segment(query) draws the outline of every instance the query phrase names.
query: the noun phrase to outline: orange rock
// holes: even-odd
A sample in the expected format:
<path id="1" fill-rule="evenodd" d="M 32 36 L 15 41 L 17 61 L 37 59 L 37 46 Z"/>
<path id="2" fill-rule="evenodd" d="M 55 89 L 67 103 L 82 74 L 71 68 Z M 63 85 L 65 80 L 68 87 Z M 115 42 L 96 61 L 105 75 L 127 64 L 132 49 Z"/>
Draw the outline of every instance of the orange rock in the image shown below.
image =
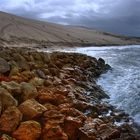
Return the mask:
<path id="1" fill-rule="evenodd" d="M 47 103 L 43 104 L 44 108 L 45 106 L 47 110 L 57 110 L 57 106 L 53 105 L 49 103 Z"/>
<path id="2" fill-rule="evenodd" d="M 42 140 L 68 140 L 68 137 L 64 132 L 59 125 L 56 125 L 46 124 L 44 128 L 43 129 Z"/>
<path id="3" fill-rule="evenodd" d="M 13 132 L 15 130 L 19 123 L 22 119 L 22 115 L 20 111 L 19 111 L 17 107 L 13 106 L 11 107 L 9 107 L 5 110 L 0 119 L 0 131 L 6 132 L 9 133 Z"/>
<path id="4" fill-rule="evenodd" d="M 79 129 L 82 125 L 82 123 L 80 119 L 69 116 L 69 117 L 66 118 L 64 122 L 64 130 L 67 135 L 68 135 L 69 139 L 70 140 L 77 140 L 78 136 L 78 127 Z"/>
<path id="5" fill-rule="evenodd" d="M 27 122 L 22 122 L 18 128 L 12 135 L 16 140 L 38 140 L 40 137 L 41 131 L 41 127 L 39 123 L 35 121 L 25 121 Z"/>
<path id="6" fill-rule="evenodd" d="M 33 119 L 38 117 L 44 112 L 47 110 L 44 106 L 40 104 L 34 99 L 30 99 L 25 101 L 21 104 L 20 103 L 19 109 L 23 114 L 24 119 L 27 120 Z"/>
<path id="7" fill-rule="evenodd" d="M 46 111 L 43 115 L 43 120 L 45 123 L 54 124 L 62 124 L 64 122 L 64 118 L 65 116 L 58 111 L 56 110 L 48 110 L 50 111 Z"/>
<path id="8" fill-rule="evenodd" d="M 57 105 L 68 102 L 68 101 L 64 95 L 59 94 L 55 94 L 51 92 L 43 92 L 38 95 L 38 99 L 40 103 L 50 103 L 54 105 Z"/>
<path id="9" fill-rule="evenodd" d="M 71 108 L 72 106 L 72 104 L 68 103 L 63 103 L 65 104 L 60 104 L 58 107 L 59 110 L 66 108 Z"/>
<path id="10" fill-rule="evenodd" d="M 59 111 L 66 116 L 70 116 L 79 118 L 82 122 L 86 120 L 86 116 L 81 112 L 74 108 L 64 108 Z"/>

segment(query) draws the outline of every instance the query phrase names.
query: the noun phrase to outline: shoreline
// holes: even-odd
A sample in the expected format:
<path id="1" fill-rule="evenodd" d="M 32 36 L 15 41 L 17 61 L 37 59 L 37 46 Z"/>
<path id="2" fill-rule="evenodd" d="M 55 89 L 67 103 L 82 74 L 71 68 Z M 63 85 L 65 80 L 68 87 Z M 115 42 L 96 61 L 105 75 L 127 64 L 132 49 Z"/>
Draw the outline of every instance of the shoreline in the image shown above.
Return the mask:
<path id="1" fill-rule="evenodd" d="M 100 75 L 108 70 L 110 66 L 106 64 L 104 60 L 100 58 L 97 60 L 96 58 L 81 54 L 75 53 L 53 52 L 54 53 L 39 52 L 32 50 L 27 50 L 27 48 L 0 48 L 0 65 L 5 66 L 0 68 L 0 111 L 1 115 L 0 120 L 0 140 L 4 140 L 4 138 L 10 139 L 10 137 L 14 138 L 17 140 L 23 140 L 27 138 L 31 140 L 46 140 L 48 139 L 53 140 L 58 137 L 62 140 L 92 140 L 101 139 L 105 140 L 118 139 L 133 139 L 138 140 L 139 136 L 135 132 L 130 124 L 131 120 L 128 115 L 107 103 L 101 101 L 103 98 L 109 98 L 105 92 L 96 84 L 96 80 Z M 122 121 L 124 123 L 121 125 L 120 125 Z"/>

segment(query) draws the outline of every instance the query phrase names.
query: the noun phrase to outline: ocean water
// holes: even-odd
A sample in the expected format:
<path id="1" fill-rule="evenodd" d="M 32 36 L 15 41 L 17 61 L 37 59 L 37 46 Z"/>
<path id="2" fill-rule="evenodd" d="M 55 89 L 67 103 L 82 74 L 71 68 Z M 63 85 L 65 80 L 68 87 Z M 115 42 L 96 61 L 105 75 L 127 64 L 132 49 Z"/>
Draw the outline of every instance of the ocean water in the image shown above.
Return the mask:
<path id="1" fill-rule="evenodd" d="M 111 64 L 112 69 L 106 73 L 101 75 L 99 79 L 98 78 L 98 83 L 103 89 L 110 97 L 109 102 L 113 105 L 120 109 L 124 110 L 127 113 L 132 117 L 133 117 L 135 121 L 139 124 L 140 124 L 140 46 L 132 45 L 131 46 L 127 46 L 115 47 L 116 46 L 108 47 L 92 47 L 78 48 L 66 50 L 62 51 L 75 52 L 86 54 L 97 58 L 102 57 L 110 66 Z"/>

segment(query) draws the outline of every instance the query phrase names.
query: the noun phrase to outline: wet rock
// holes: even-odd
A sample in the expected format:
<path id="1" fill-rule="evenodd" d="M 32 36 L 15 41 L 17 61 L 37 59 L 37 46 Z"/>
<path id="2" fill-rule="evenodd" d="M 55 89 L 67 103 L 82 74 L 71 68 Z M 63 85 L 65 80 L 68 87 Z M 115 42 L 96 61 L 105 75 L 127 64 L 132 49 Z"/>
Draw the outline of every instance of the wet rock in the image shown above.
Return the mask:
<path id="1" fill-rule="evenodd" d="M 9 71 L 10 71 L 10 67 L 7 61 L 4 59 L 0 57 L 0 73 L 5 73 Z"/>
<path id="2" fill-rule="evenodd" d="M 3 113 L 0 119 L 0 131 L 8 133 L 10 133 L 14 131 L 22 119 L 22 115 L 20 111 L 19 111 L 17 107 L 13 106 L 12 107 L 8 107 Z"/>
<path id="3" fill-rule="evenodd" d="M 38 94 L 36 87 L 34 86 L 30 83 L 23 82 L 22 84 L 21 82 L 21 87 L 22 93 L 21 97 L 23 101 L 27 100 L 28 99 L 35 98 L 39 95 Z"/>
<path id="4" fill-rule="evenodd" d="M 105 65 L 105 63 L 104 59 L 100 58 L 98 60 L 99 65 L 100 64 Z"/>
<path id="5" fill-rule="evenodd" d="M 24 121 L 26 122 L 22 122 L 16 131 L 13 131 L 15 132 L 11 135 L 17 140 L 38 140 L 40 137 L 41 131 L 41 127 L 39 123 L 35 121 Z"/>
<path id="6" fill-rule="evenodd" d="M 2 106 L 2 110 L 3 110 L 10 106 L 17 106 L 18 104 L 17 100 L 5 89 L 1 87 L 0 88 L 0 98 Z"/>
<path id="7" fill-rule="evenodd" d="M 8 90 L 10 93 L 15 94 L 19 94 L 17 95 L 21 94 L 21 85 L 14 81 L 7 82 L 3 81 L 1 82 L 1 86 Z"/>
<path id="8" fill-rule="evenodd" d="M 23 118 L 26 120 L 34 119 L 40 117 L 41 116 L 44 111 L 45 113 L 46 108 L 42 105 L 37 102 L 37 101 L 33 99 L 30 99 L 23 102 L 23 103 L 19 105 L 19 109 L 22 113 L 23 114 Z"/>

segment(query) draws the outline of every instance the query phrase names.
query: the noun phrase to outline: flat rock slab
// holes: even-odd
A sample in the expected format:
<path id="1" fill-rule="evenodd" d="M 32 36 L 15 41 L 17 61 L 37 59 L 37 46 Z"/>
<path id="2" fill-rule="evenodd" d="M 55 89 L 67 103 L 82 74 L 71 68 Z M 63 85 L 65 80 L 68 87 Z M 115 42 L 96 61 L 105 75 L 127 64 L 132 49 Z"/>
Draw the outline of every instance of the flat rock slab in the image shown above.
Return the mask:
<path id="1" fill-rule="evenodd" d="M 6 60 L 2 58 L 0 58 L 0 73 L 5 73 L 9 71 L 10 71 L 10 66 Z"/>

